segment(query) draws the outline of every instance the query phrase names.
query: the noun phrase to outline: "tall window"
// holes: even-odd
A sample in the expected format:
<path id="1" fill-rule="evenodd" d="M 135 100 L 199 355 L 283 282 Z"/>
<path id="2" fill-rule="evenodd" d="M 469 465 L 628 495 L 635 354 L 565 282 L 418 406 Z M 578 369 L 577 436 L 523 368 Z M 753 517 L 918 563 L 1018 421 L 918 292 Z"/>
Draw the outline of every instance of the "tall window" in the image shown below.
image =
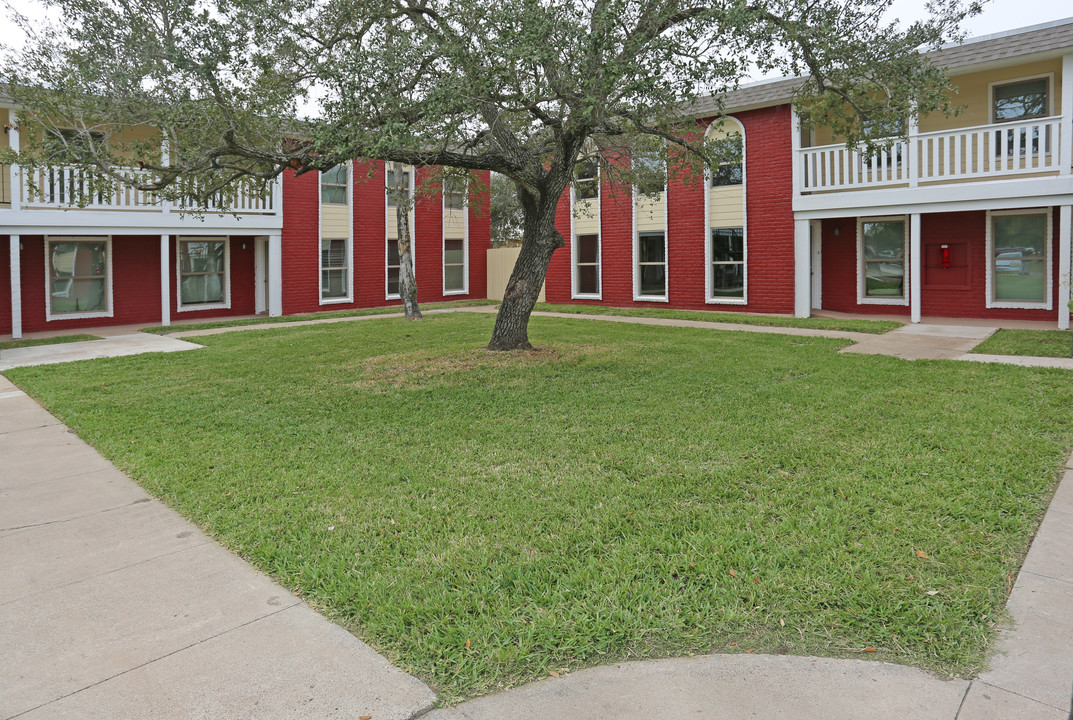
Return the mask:
<path id="1" fill-rule="evenodd" d="M 576 236 L 575 261 L 576 295 L 591 295 L 596 296 L 600 294 L 600 272 L 599 237 L 596 233 Z"/>
<path id="2" fill-rule="evenodd" d="M 711 298 L 744 298 L 745 285 L 744 228 L 720 228 L 711 230 Z"/>
<path id="3" fill-rule="evenodd" d="M 859 249 L 861 281 L 861 301 L 893 304 L 906 304 L 906 224 L 904 218 L 886 219 L 861 220 L 859 224 Z"/>
<path id="4" fill-rule="evenodd" d="M 400 258 L 398 242 L 397 238 L 389 238 L 387 241 L 387 294 L 390 296 L 398 296 L 400 293 Z"/>
<path id="5" fill-rule="evenodd" d="M 597 164 L 586 160 L 578 163 L 575 168 L 575 177 L 574 181 L 575 191 L 575 199 L 579 200 L 595 198 L 599 197 L 599 176 Z"/>
<path id="6" fill-rule="evenodd" d="M 228 244 L 225 238 L 192 240 L 178 239 L 180 309 L 197 309 L 201 306 L 212 306 L 227 304 L 227 280 Z"/>
<path id="7" fill-rule="evenodd" d="M 65 239 L 61 241 L 47 241 L 46 248 L 48 258 L 49 292 L 49 313 L 53 316 L 107 315 L 109 311 L 109 244 L 107 239 L 95 238 L 82 240 Z"/>
<path id="8" fill-rule="evenodd" d="M 321 298 L 326 299 L 346 298 L 349 294 L 349 261 L 347 249 L 348 243 L 346 239 L 335 239 L 321 238 Z"/>
<path id="9" fill-rule="evenodd" d="M 465 207 L 467 179 L 455 176 L 449 176 L 444 179 L 443 194 L 443 200 L 444 208 L 449 209 L 462 209 Z"/>
<path id="10" fill-rule="evenodd" d="M 445 238 L 444 243 L 444 292 L 464 292 L 466 288 L 465 257 L 465 247 L 464 240 L 460 238 Z"/>
<path id="11" fill-rule="evenodd" d="M 711 169 L 711 187 L 742 185 L 743 181 L 743 137 L 741 132 L 731 132 L 724 137 L 711 140 L 715 149 L 716 162 Z"/>
<path id="12" fill-rule="evenodd" d="M 988 302 L 1001 306 L 1024 307 L 1049 307 L 1048 280 L 1049 276 L 1050 214 L 1046 211 L 995 213 L 990 214 L 989 271 L 991 282 L 991 296 Z"/>
<path id="13" fill-rule="evenodd" d="M 397 165 L 393 165 L 388 167 L 386 175 L 387 203 L 388 207 L 397 207 L 396 187 L 397 177 L 401 174 L 402 191 L 407 197 L 410 190 L 410 174 L 409 170 Z"/>
<path id="14" fill-rule="evenodd" d="M 341 165 L 321 173 L 320 179 L 321 183 L 321 204 L 328 204 L 343 205 L 347 204 L 347 169 L 345 165 Z"/>
<path id="15" fill-rule="evenodd" d="M 639 295 L 645 297 L 666 297 L 667 293 L 666 283 L 667 269 L 664 237 L 664 232 L 643 232 L 638 235 L 638 285 Z"/>

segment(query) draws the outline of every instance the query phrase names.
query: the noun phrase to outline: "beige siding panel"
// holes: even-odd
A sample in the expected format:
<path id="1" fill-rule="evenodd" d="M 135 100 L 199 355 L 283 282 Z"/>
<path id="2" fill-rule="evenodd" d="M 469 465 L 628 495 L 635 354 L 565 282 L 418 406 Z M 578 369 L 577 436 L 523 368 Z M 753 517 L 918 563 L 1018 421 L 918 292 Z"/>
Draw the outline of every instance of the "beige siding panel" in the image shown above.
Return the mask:
<path id="1" fill-rule="evenodd" d="M 597 198 L 590 198 L 588 199 L 576 200 L 574 204 L 574 230 L 575 234 L 595 234 L 599 232 L 599 203 Z"/>
<path id="2" fill-rule="evenodd" d="M 505 288 L 520 252 L 520 247 L 504 247 L 502 248 L 492 248 L 487 251 L 487 299 L 492 300 L 502 300 Z M 542 286 L 538 301 L 545 302 L 545 288 Z"/>
<path id="3" fill-rule="evenodd" d="M 445 237 L 452 237 L 459 238 L 464 237 L 465 229 L 465 211 L 460 209 L 447 209 L 444 214 L 444 229 Z"/>
<path id="4" fill-rule="evenodd" d="M 660 193 L 654 197 L 637 196 L 637 232 L 664 231 L 666 227 L 666 212 L 665 193 Z"/>
<path id="5" fill-rule="evenodd" d="M 717 228 L 744 227 L 744 219 L 743 185 L 723 186 L 711 188 L 709 195 L 710 208 L 709 213 L 710 227 Z"/>
<path id="6" fill-rule="evenodd" d="M 967 106 L 959 116 L 946 117 L 939 113 L 920 118 L 919 125 L 920 133 L 991 124 L 989 84 L 1009 81 L 1052 73 L 1054 78 L 1050 88 L 1051 96 L 1050 115 L 1058 114 L 1061 106 L 1061 58 L 993 69 L 986 71 L 953 76 L 952 81 L 958 91 L 950 96 L 954 104 Z"/>
<path id="7" fill-rule="evenodd" d="M 337 239 L 342 238 L 348 238 L 350 234 L 349 207 L 344 205 L 333 205 L 323 204 L 321 208 L 321 237 Z"/>
<path id="8" fill-rule="evenodd" d="M 387 207 L 386 212 L 386 227 L 387 237 L 397 239 L 398 237 L 397 208 L 393 207 Z"/>

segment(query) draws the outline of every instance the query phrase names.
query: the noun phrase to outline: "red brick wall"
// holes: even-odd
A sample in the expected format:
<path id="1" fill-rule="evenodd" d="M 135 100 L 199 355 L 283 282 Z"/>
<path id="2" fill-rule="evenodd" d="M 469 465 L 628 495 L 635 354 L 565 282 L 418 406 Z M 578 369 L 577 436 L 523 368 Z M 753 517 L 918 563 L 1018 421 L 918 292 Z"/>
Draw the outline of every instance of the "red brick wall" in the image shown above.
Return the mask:
<path id="1" fill-rule="evenodd" d="M 556 225 L 568 243 L 554 254 L 546 287 L 549 303 L 587 303 L 617 306 L 656 307 L 789 313 L 793 311 L 793 224 L 791 186 L 791 142 L 789 106 L 781 106 L 735 114 L 745 127 L 748 266 L 748 306 L 706 304 L 705 299 L 705 246 L 708 234 L 704 225 L 705 195 L 703 183 L 684 176 L 671 177 L 668 189 L 668 303 L 637 302 L 633 301 L 633 233 L 631 188 L 601 187 L 601 230 L 602 301 L 571 300 L 569 206 L 560 201 Z M 699 123 L 705 128 L 711 119 Z"/>
<path id="2" fill-rule="evenodd" d="M 319 271 L 319 175 L 311 172 L 298 178 L 289 173 L 284 180 L 283 270 L 284 314 L 355 308 L 400 305 L 400 300 L 386 300 L 386 212 L 384 190 L 385 178 L 383 162 L 356 162 L 354 166 L 353 213 L 355 287 L 354 302 L 321 305 Z M 438 192 L 419 197 L 414 210 L 414 256 L 419 303 L 486 297 L 486 252 L 490 244 L 490 223 L 487 193 L 475 193 L 471 201 L 469 225 L 470 241 L 469 294 L 443 296 L 442 199 Z M 419 168 L 416 183 L 419 189 L 432 170 Z"/>
<path id="3" fill-rule="evenodd" d="M 1039 310 L 986 308 L 986 276 L 988 259 L 986 253 L 986 213 L 981 211 L 924 214 L 921 219 L 922 245 L 926 247 L 930 242 L 968 243 L 968 287 L 952 289 L 922 286 L 921 309 L 923 317 L 957 317 L 1056 321 L 1058 312 L 1056 303 L 1051 311 Z M 886 314 L 909 315 L 909 306 L 861 305 L 857 304 L 857 278 L 856 217 L 822 221 L 822 301 L 824 309 L 865 314 Z M 1054 224 L 1052 241 L 1053 289 L 1057 298 L 1058 277 L 1057 262 L 1058 213 L 1056 209 L 1052 214 Z M 841 233 L 835 235 L 836 227 Z"/>

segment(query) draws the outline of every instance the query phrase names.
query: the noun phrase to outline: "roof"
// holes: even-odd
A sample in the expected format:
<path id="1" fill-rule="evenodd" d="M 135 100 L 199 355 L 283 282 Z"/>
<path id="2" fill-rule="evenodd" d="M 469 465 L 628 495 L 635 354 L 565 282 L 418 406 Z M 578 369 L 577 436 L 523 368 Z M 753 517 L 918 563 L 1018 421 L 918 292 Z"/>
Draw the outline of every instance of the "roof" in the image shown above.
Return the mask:
<path id="1" fill-rule="evenodd" d="M 1047 23 L 970 39 L 962 43 L 948 45 L 925 54 L 927 58 L 951 71 L 960 71 L 1022 57 L 1056 55 L 1073 47 L 1073 17 Z M 766 80 L 745 85 L 722 95 L 724 110 L 741 110 L 786 103 L 792 99 L 794 92 L 806 81 L 804 77 Z M 689 111 L 699 116 L 710 115 L 719 112 L 717 95 L 699 99 Z"/>

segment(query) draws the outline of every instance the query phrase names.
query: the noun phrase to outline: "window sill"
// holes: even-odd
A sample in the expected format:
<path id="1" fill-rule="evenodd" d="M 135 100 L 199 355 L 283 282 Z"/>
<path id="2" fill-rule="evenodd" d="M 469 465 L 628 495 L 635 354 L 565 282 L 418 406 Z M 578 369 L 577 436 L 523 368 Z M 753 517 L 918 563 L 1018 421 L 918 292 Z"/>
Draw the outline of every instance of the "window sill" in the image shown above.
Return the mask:
<path id="1" fill-rule="evenodd" d="M 893 298 L 889 299 L 881 298 L 877 298 L 859 297 L 857 301 L 857 305 L 875 305 L 898 306 L 908 306 L 909 302 L 908 298 Z"/>
<path id="2" fill-rule="evenodd" d="M 321 298 L 319 302 L 320 305 L 332 305 L 345 304 L 354 302 L 351 297 L 344 297 L 340 298 Z"/>
<path id="3" fill-rule="evenodd" d="M 443 296 L 448 296 L 465 295 L 469 293 L 469 289 L 464 289 L 460 290 L 443 290 Z"/>
<path id="4" fill-rule="evenodd" d="M 584 294 L 576 293 L 571 295 L 571 299 L 588 300 L 602 300 L 602 293 L 590 294 Z"/>
<path id="5" fill-rule="evenodd" d="M 68 320 L 74 320 L 98 318 L 106 318 L 115 316 L 111 310 L 100 312 L 76 313 L 46 314 L 46 322 L 54 322 Z"/>
<path id="6" fill-rule="evenodd" d="M 177 312 L 184 312 L 208 310 L 217 310 L 230 309 L 230 302 L 225 303 L 210 303 L 191 305 L 178 305 L 176 309 Z"/>
<path id="7" fill-rule="evenodd" d="M 635 295 L 633 300 L 637 302 L 669 302 L 669 298 L 666 296 L 653 296 Z"/>
<path id="8" fill-rule="evenodd" d="M 738 305 L 743 306 L 748 304 L 747 298 L 721 298 L 709 297 L 705 299 L 706 304 L 721 305 Z"/>
<path id="9" fill-rule="evenodd" d="M 988 309 L 1020 309 L 1049 311 L 1053 309 L 1051 301 L 1043 302 L 1011 301 L 989 301 L 984 305 Z"/>

